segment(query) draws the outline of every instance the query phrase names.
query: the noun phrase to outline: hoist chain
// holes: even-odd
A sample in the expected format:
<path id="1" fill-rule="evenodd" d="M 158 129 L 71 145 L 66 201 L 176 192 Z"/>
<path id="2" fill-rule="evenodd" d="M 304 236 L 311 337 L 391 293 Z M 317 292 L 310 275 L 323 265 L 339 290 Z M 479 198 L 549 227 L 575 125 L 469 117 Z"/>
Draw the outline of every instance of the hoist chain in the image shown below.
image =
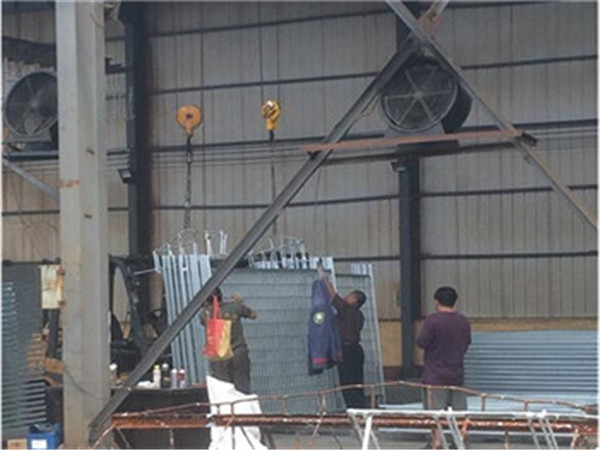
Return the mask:
<path id="1" fill-rule="evenodd" d="M 187 137 L 186 146 L 186 184 L 185 191 L 184 214 L 184 229 L 188 229 L 191 228 L 191 198 L 192 194 L 191 181 L 191 170 L 193 155 L 192 151 L 191 140 L 192 136 L 191 135 Z"/>

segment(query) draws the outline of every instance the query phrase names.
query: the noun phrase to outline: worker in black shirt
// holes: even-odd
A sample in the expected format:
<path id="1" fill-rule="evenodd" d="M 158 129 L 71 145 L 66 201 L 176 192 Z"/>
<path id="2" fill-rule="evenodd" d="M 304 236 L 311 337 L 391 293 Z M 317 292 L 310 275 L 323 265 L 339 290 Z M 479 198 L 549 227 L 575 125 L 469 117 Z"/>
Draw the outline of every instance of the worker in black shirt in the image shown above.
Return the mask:
<path id="1" fill-rule="evenodd" d="M 366 296 L 362 291 L 356 290 L 352 291 L 344 298 L 340 297 L 327 277 L 323 277 L 327 284 L 333 305 L 337 312 L 336 320 L 342 346 L 343 361 L 338 366 L 338 371 L 341 386 L 346 386 L 364 383 L 364 351 L 360 343 L 360 337 L 364 322 L 364 316 L 360 309 L 366 301 Z M 342 391 L 347 408 L 367 408 L 363 388 L 350 388 Z"/>

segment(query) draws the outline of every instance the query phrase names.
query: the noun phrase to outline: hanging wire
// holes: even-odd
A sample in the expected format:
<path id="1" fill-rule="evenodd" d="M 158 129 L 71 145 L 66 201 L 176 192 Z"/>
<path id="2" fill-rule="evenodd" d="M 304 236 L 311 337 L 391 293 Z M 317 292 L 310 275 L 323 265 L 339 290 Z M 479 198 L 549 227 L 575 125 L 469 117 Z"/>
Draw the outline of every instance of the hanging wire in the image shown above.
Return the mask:
<path id="1" fill-rule="evenodd" d="M 260 88 L 261 104 L 266 101 L 264 90 L 264 61 L 263 56 L 264 52 L 263 45 L 263 39 L 262 12 L 261 3 L 258 3 L 258 20 L 260 24 L 258 28 L 259 38 L 259 59 L 260 81 Z M 276 170 L 275 165 L 276 153 L 274 143 L 275 138 L 274 134 L 274 130 L 269 130 L 270 175 L 271 195 L 271 202 L 275 200 L 277 194 L 276 179 Z M 272 230 L 272 235 L 275 236 L 278 234 L 278 220 L 277 218 L 273 221 Z M 279 69 L 279 54 L 277 49 L 276 60 L 277 58 L 277 80 L 280 80 Z M 279 84 L 277 84 L 277 99 L 279 99 Z M 278 38 L 276 38 L 276 43 L 278 47 Z"/>
<path id="2" fill-rule="evenodd" d="M 202 201 L 203 205 L 207 205 L 207 175 L 206 144 L 206 127 L 201 125 L 201 143 L 202 145 L 200 154 L 201 156 L 201 177 Z M 205 35 L 201 34 L 200 36 L 201 42 L 201 55 L 200 53 L 201 62 L 200 66 L 203 68 L 205 62 L 204 55 L 206 55 L 205 48 Z M 205 89 L 200 89 L 200 107 L 205 111 Z M 206 230 L 208 227 L 208 218 L 206 213 L 202 212 L 202 229 Z M 202 74 L 202 87 L 205 87 L 205 80 Z M 201 7 L 203 10 L 203 18 L 204 16 L 204 9 L 207 5 L 203 3 Z M 211 110 L 208 114 L 212 114 Z"/>

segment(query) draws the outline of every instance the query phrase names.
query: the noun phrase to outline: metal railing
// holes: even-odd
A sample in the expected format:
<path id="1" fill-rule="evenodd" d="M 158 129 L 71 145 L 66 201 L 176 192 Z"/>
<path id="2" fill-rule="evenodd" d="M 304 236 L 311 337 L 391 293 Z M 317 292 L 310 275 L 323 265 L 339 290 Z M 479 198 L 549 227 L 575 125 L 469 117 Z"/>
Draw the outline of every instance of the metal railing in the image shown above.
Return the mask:
<path id="1" fill-rule="evenodd" d="M 131 429 L 161 429 L 253 426 L 287 428 L 312 428 L 312 438 L 322 427 L 354 429 L 361 442 L 362 448 L 368 448 L 370 444 L 380 448 L 374 429 L 393 429 L 397 431 L 415 430 L 426 431 L 437 429 L 441 432 L 443 448 L 449 448 L 450 444 L 444 435 L 449 434 L 456 448 L 464 448 L 467 432 L 477 431 L 492 435 L 500 433 L 504 436 L 504 444 L 508 445 L 509 432 L 529 435 L 537 448 L 544 444 L 549 448 L 558 448 L 557 434 L 571 437 L 571 448 L 597 433 L 598 416 L 590 413 L 592 407 L 563 400 L 543 399 L 530 399 L 507 395 L 489 394 L 458 386 L 436 386 L 403 381 L 392 382 L 344 386 L 326 390 L 289 395 L 250 396 L 245 399 L 221 403 L 198 402 L 137 412 L 129 412 L 114 414 L 110 425 L 97 442 L 96 447 L 110 432 Z M 377 409 L 377 392 L 384 387 L 400 387 L 424 390 L 428 396 L 435 390 L 450 389 L 481 398 L 481 411 L 426 410 L 391 410 Z M 329 410 L 327 399 L 346 389 L 364 388 L 370 400 L 369 409 Z M 263 405 L 270 402 L 280 406 L 276 413 L 253 415 L 236 413 L 235 408 L 239 403 L 258 401 Z M 289 403 L 300 398 L 314 400 L 315 414 L 289 414 Z M 496 399 L 515 403 L 515 408 L 507 411 L 485 411 L 486 400 Z M 571 408 L 573 412 L 559 413 L 529 410 L 533 404 Z"/>

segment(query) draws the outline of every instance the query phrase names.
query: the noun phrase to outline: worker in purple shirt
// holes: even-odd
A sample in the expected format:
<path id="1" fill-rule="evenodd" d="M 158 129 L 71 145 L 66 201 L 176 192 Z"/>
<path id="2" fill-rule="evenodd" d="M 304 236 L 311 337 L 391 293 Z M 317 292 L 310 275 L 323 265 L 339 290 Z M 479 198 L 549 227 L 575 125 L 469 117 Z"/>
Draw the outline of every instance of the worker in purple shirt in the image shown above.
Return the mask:
<path id="1" fill-rule="evenodd" d="M 457 292 L 451 287 L 439 287 L 434 294 L 435 304 L 435 312 L 426 317 L 417 340 L 417 345 L 425 351 L 422 381 L 424 384 L 442 386 L 462 386 L 464 382 L 464 356 L 471 342 L 471 330 L 469 320 L 463 315 L 456 311 Z M 454 410 L 467 410 L 466 396 L 464 392 L 448 389 L 424 389 L 423 404 L 425 410 L 438 410 L 450 408 Z M 441 443 L 441 437 L 435 429 L 432 433 L 432 448 L 438 448 Z"/>

